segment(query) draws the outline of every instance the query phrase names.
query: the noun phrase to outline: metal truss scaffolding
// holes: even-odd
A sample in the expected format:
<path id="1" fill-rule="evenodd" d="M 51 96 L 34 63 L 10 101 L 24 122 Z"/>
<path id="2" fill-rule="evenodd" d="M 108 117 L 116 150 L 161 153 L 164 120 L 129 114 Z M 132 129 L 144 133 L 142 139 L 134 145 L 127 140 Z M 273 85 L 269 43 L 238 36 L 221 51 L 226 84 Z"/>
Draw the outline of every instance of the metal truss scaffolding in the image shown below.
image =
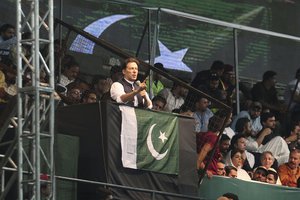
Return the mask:
<path id="1" fill-rule="evenodd" d="M 54 160 L 53 145 L 54 147 L 54 64 L 54 47 L 53 43 L 54 39 L 53 10 L 53 0 L 17 0 L 17 53 L 18 57 L 17 66 L 18 72 L 17 81 L 18 87 L 17 102 L 18 106 L 17 123 L 17 141 L 14 149 L 17 149 L 18 164 L 17 166 L 18 199 L 33 199 L 37 200 L 44 199 L 55 199 Z M 24 37 L 24 32 L 29 33 L 30 37 Z M 27 47 L 31 52 L 26 52 L 24 47 Z"/>

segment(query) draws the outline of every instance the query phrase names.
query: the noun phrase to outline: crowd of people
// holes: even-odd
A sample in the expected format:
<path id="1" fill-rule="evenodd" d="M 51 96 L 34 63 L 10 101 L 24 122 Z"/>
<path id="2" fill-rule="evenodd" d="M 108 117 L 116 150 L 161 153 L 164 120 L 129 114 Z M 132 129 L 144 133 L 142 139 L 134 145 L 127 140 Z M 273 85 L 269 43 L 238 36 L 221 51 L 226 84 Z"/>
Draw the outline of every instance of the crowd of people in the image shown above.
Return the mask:
<path id="1" fill-rule="evenodd" d="M 188 90 L 182 82 L 174 82 L 171 88 L 164 85 L 164 81 L 160 74 L 154 72 L 151 86 L 148 78 L 138 82 L 139 70 L 139 61 L 134 58 L 129 58 L 124 61 L 122 66 L 112 66 L 110 76 L 96 75 L 91 77 L 90 82 L 80 77 L 80 65 L 73 56 L 65 54 L 56 44 L 55 49 L 55 62 L 57 82 L 55 90 L 60 100 L 59 106 L 92 103 L 99 101 L 113 101 L 124 104 L 153 110 L 179 113 L 194 118 L 198 158 L 197 166 L 200 173 L 208 163 L 207 172 L 208 176 L 218 175 L 245 180 L 251 180 L 293 187 L 299 187 L 300 165 L 300 87 L 298 83 L 300 68 L 296 73 L 295 79 L 288 83 L 285 98 L 286 102 L 279 101 L 276 86 L 277 73 L 273 71 L 267 71 L 263 74 L 262 81 L 258 82 L 251 89 L 242 82 L 238 82 L 240 90 L 236 92 L 236 84 L 234 66 L 218 61 L 214 61 L 210 69 L 201 71 L 194 78 L 190 85 L 217 100 L 233 108 L 232 116 L 233 120 L 224 121 L 225 117 L 221 107 L 205 95 L 200 95 Z M 17 93 L 16 82 L 16 69 L 14 53 L 16 43 L 14 26 L 6 24 L 0 28 L 0 112 L 4 109 L 9 99 Z M 24 70 L 24 86 L 32 80 Z M 234 108 L 236 103 L 240 103 L 242 111 L 237 114 Z M 62 72 L 58 71 L 57 62 L 59 56 L 61 60 Z M 240 102 L 235 102 L 235 96 L 237 92 L 241 94 Z M 155 63 L 155 67 L 161 70 L 165 70 L 161 63 Z M 48 78 L 45 73 L 41 73 L 41 82 Z M 226 126 L 222 134 L 220 132 L 224 122 Z M 210 161 L 210 153 L 214 153 Z M 155 96 L 149 96 L 150 91 Z M 29 52 L 29 47 L 24 47 Z"/>

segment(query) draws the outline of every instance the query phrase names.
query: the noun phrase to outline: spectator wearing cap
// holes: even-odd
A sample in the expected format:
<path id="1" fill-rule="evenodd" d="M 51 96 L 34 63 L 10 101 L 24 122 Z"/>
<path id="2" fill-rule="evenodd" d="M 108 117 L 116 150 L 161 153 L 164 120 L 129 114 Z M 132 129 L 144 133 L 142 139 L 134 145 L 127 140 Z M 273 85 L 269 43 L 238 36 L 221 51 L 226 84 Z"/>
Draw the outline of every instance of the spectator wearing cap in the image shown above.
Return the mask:
<path id="1" fill-rule="evenodd" d="M 261 110 L 262 112 L 262 106 L 260 102 L 252 102 L 252 103 L 249 110 L 247 111 L 241 111 L 234 119 L 231 125 L 231 128 L 236 131 L 236 124 L 238 119 L 243 118 L 247 118 L 249 119 L 251 124 L 252 134 L 254 136 L 256 136 L 257 133 L 261 131 L 262 127 L 260 120 Z"/>
<path id="2" fill-rule="evenodd" d="M 257 167 L 254 171 L 253 175 L 252 180 L 262 182 L 266 182 L 268 171 L 265 167 L 261 166 Z"/>
<path id="3" fill-rule="evenodd" d="M 297 187 L 297 181 L 300 177 L 300 151 L 299 149 L 295 149 L 291 151 L 288 162 L 279 166 L 278 172 L 282 185 L 292 187 Z"/>
<path id="4" fill-rule="evenodd" d="M 154 72 L 152 78 L 153 76 L 152 81 L 153 81 L 151 87 L 148 85 L 150 84 L 148 78 L 146 82 L 147 87 L 147 91 L 150 95 L 150 90 L 152 90 L 152 95 L 155 96 L 163 89 L 164 89 L 164 86 L 162 82 L 161 81 L 162 78 L 160 74 L 156 72 Z M 155 62 L 154 67 L 160 70 L 165 72 L 166 71 L 165 68 L 164 68 L 162 63 L 156 63 Z"/>
<path id="5" fill-rule="evenodd" d="M 278 176 L 278 174 L 275 169 L 271 168 L 269 170 L 268 168 L 268 173 L 267 175 L 266 182 L 270 184 L 278 184 L 278 179 L 279 181 Z"/>
<path id="6" fill-rule="evenodd" d="M 226 91 L 219 89 L 220 79 L 220 77 L 215 73 L 211 73 L 210 75 L 209 73 L 208 81 L 204 84 L 199 86 L 198 89 L 203 92 L 214 98 L 224 102 L 226 101 Z M 211 108 L 216 108 L 216 105 L 211 104 L 210 107 Z"/>
<path id="7" fill-rule="evenodd" d="M 253 101 L 258 101 L 262 104 L 263 108 L 263 109 L 267 109 L 276 114 L 277 117 L 279 117 L 281 112 L 282 112 L 286 109 L 285 108 L 284 104 L 280 103 L 277 96 L 277 91 L 275 87 L 276 83 L 276 77 L 277 73 L 273 71 L 266 71 L 263 75 L 263 79 L 262 81 L 255 84 L 251 90 Z"/>

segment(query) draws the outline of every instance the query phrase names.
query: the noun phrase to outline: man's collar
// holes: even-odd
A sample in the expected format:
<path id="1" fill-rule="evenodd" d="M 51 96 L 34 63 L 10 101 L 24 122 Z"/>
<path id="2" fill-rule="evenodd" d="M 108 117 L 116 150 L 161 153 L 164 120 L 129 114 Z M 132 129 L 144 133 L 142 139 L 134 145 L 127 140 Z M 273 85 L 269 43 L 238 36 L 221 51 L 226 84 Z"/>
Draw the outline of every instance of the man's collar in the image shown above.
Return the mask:
<path id="1" fill-rule="evenodd" d="M 129 83 L 132 84 L 134 84 L 134 81 L 131 81 L 127 80 L 124 76 L 124 80 Z"/>

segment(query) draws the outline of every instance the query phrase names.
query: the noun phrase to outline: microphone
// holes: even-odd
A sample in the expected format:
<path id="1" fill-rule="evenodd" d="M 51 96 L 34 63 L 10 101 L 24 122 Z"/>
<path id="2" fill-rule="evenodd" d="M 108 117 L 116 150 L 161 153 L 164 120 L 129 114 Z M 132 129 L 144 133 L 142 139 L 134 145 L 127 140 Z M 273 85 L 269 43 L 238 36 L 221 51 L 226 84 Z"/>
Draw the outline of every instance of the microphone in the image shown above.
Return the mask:
<path id="1" fill-rule="evenodd" d="M 137 86 L 140 86 L 141 82 L 138 80 L 135 82 Z"/>

